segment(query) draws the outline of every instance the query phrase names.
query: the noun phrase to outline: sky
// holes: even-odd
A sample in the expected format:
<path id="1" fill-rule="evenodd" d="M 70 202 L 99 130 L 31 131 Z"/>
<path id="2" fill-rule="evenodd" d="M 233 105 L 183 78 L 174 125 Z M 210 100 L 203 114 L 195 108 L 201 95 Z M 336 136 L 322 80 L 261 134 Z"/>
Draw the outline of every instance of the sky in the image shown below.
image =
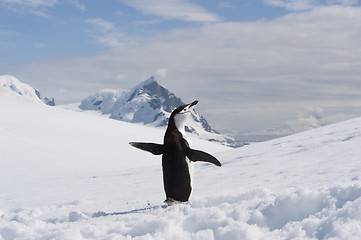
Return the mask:
<path id="1" fill-rule="evenodd" d="M 206 1 L 186 0 L 110 0 L 104 1 L 82 0 L 0 0 L 0 74 L 10 74 L 40 90 L 43 96 L 54 97 L 58 104 L 77 102 L 102 89 L 129 89 L 152 76 L 186 103 L 198 99 L 197 110 L 204 115 L 212 127 L 223 133 L 254 134 L 287 134 L 340 121 L 361 115 L 361 9 L 359 0 L 257 0 L 251 1 L 231 0 L 227 1 L 213 0 Z"/>

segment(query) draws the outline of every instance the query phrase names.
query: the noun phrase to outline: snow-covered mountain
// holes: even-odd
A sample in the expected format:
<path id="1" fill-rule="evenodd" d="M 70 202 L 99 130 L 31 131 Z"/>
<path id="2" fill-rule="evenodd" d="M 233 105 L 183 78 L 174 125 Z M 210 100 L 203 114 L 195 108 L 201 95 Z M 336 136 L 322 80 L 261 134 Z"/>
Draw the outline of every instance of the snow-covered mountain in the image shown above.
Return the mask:
<path id="1" fill-rule="evenodd" d="M 25 239 L 29 240 L 42 239 L 203 239 L 211 240 L 236 239 L 252 240 L 267 239 L 358 239 L 361 235 L 361 118 L 354 119 L 282 138 L 234 149 L 194 138 L 191 146 L 211 153 L 221 161 L 222 167 L 196 162 L 195 167 L 194 191 L 189 203 L 165 207 L 162 202 L 165 198 L 162 182 L 161 157 L 130 147 L 128 141 L 144 141 L 161 142 L 164 132 L 160 129 L 108 119 L 83 112 L 77 112 L 9 98 L 4 101 L 4 96 L 0 96 L 0 239 Z"/>
<path id="2" fill-rule="evenodd" d="M 36 89 L 25 83 L 23 83 L 16 78 L 10 75 L 0 75 L 0 95 L 7 97 L 16 98 L 36 103 L 44 103 L 51 106 L 55 106 L 55 102 L 54 98 L 42 98 L 39 90 Z"/>
<path id="3" fill-rule="evenodd" d="M 42 102 L 37 93 L 35 92 L 38 91 L 29 85 L 21 82 L 19 80 L 12 76 L 8 75 L 0 75 L 0 95 L 10 97 L 21 99 L 32 102 L 37 103 L 42 103 Z"/>
<path id="4" fill-rule="evenodd" d="M 155 78 L 152 77 L 142 82 L 131 90 L 130 91 L 114 90 L 105 89 L 90 96 L 83 100 L 79 107 L 84 110 L 92 110 L 99 111 L 103 114 L 110 115 L 110 118 L 133 123 L 142 123 L 149 126 L 162 127 L 167 126 L 170 115 L 173 110 L 184 103 L 183 101 L 157 82 Z M 190 118 L 185 126 L 185 130 L 190 133 L 197 135 L 201 138 L 211 141 L 220 142 L 227 145 L 234 145 L 234 139 L 220 134 L 211 127 L 203 116 L 193 110 Z"/>

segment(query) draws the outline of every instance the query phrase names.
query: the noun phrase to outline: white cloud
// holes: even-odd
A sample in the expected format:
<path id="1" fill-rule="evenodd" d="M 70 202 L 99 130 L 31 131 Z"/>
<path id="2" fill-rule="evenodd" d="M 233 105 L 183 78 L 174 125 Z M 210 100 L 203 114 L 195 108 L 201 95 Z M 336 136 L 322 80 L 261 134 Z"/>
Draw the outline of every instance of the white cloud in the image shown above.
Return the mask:
<path id="1" fill-rule="evenodd" d="M 150 2 L 149 0 L 122 0 L 123 3 L 129 6 L 137 9 L 143 13 L 147 15 L 151 15 L 158 16 L 164 18 L 171 19 L 175 19 L 193 22 L 215 22 L 221 19 L 216 15 L 207 11 L 207 10 L 200 6 L 189 1 L 185 0 L 155 0 Z"/>
<path id="2" fill-rule="evenodd" d="M 93 25 L 97 30 L 101 32 L 105 32 L 114 31 L 115 29 L 115 28 L 114 24 L 108 21 L 104 20 L 100 18 L 96 18 L 94 19 L 89 19 L 85 20 L 85 23 Z"/>
<path id="3" fill-rule="evenodd" d="M 358 0 L 327 0 L 327 3 L 330 4 L 335 4 L 350 5 L 354 5 L 358 4 Z"/>
<path id="4" fill-rule="evenodd" d="M 320 5 L 317 0 L 264 0 L 265 4 L 270 6 L 281 7 L 285 8 L 289 10 L 305 10 L 313 8 Z"/>
<path id="5" fill-rule="evenodd" d="M 45 6 L 46 7 L 50 7 L 54 6 L 57 2 L 57 0 L 0 0 L 0 3 L 3 4 L 15 4 L 20 6 L 21 5 L 26 6 L 37 7 L 41 7 Z"/>
<path id="6" fill-rule="evenodd" d="M 8 11 L 13 12 L 19 14 L 28 13 L 37 16 L 41 17 L 45 17 L 47 18 L 51 16 L 47 14 L 47 9 L 55 7 L 57 4 L 62 3 L 61 1 L 57 0 L 0 0 L 0 6 L 7 10 Z M 86 10 L 86 7 L 77 0 L 67 0 L 67 3 L 81 10 Z"/>
<path id="7" fill-rule="evenodd" d="M 156 78 L 165 78 L 167 76 L 168 70 L 169 69 L 163 68 L 158 68 L 155 72 L 155 74 L 154 74 Z"/>
<path id="8" fill-rule="evenodd" d="M 325 5 L 320 2 L 320 0 L 264 0 L 264 3 L 267 5 L 276 7 L 280 7 L 284 8 L 288 10 L 295 11 L 306 10 Z M 347 6 L 356 5 L 358 4 L 358 0 L 326 0 L 327 5 L 342 5 Z"/>
<path id="9" fill-rule="evenodd" d="M 306 106 L 319 106 L 327 113 L 330 108 L 344 109 L 347 105 L 355 108 L 347 114 L 355 114 L 356 109 L 361 112 L 361 38 L 361 7 L 330 6 L 316 8 L 309 12 L 295 13 L 274 20 L 243 23 L 225 23 L 207 24 L 198 28 L 174 30 L 154 37 L 140 39 L 137 45 L 114 49 L 97 55 L 49 62 L 28 64 L 3 68 L 3 72 L 12 74 L 39 88 L 48 96 L 54 96 L 60 103 L 66 99 L 78 101 L 94 92 L 104 88 L 130 88 L 157 72 L 166 75 L 160 82 L 187 102 L 197 98 L 201 103 L 197 107 L 215 128 L 262 129 L 284 123 L 297 116 L 295 111 Z M 52 89 L 67 89 L 67 94 L 62 95 Z M 306 116 L 303 122 L 314 123 L 312 118 Z M 127 77 L 119 80 L 119 73 Z"/>
<path id="10" fill-rule="evenodd" d="M 125 40 L 124 40 L 126 37 L 124 33 L 118 31 L 115 25 L 112 23 L 108 21 L 104 20 L 100 18 L 96 18 L 94 19 L 89 19 L 85 20 L 85 23 L 92 25 L 95 29 L 96 30 L 91 32 L 91 36 L 99 43 L 102 45 L 109 47 L 117 47 L 122 46 L 125 44 Z"/>
<path id="11" fill-rule="evenodd" d="M 323 125 L 327 125 L 338 122 L 344 121 L 350 119 L 355 118 L 361 116 L 358 114 L 351 114 L 339 113 L 335 113 L 337 114 L 333 114 L 326 116 L 323 117 L 322 120 Z"/>
<path id="12" fill-rule="evenodd" d="M 12 13 L 15 13 L 20 15 L 26 13 L 37 16 L 46 18 L 50 17 L 46 12 L 47 9 L 53 7 L 57 4 L 58 0 L 48 0 L 50 1 L 44 0 L 0 0 L 0 6 L 2 9 Z"/>
<path id="13" fill-rule="evenodd" d="M 126 44 L 123 40 L 124 34 L 120 33 L 112 33 L 105 36 L 101 36 L 95 37 L 96 39 L 100 44 L 111 48 L 124 46 Z"/>
<path id="14" fill-rule="evenodd" d="M 87 9 L 85 5 L 81 3 L 77 0 L 68 0 L 69 3 L 75 7 L 83 11 L 85 11 Z"/>

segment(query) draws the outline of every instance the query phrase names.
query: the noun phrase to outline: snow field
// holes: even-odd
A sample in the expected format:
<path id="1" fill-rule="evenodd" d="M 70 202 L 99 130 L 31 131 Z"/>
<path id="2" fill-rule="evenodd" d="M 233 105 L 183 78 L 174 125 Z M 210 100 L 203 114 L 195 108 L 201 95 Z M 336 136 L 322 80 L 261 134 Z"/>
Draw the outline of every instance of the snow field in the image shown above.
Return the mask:
<path id="1" fill-rule="evenodd" d="M 160 157 L 133 148 L 128 145 L 128 141 L 142 141 L 161 142 L 164 132 L 160 130 L 112 120 L 90 114 L 49 107 L 41 104 L 33 104 L 1 97 L 0 133 L 0 239 L 202 239 L 359 239 L 361 229 L 361 118 L 351 120 L 287 137 L 234 149 L 194 139 L 191 146 L 214 154 L 223 163 L 221 168 L 205 163 L 196 163 L 194 189 L 190 203 L 163 207 L 164 193 L 162 183 Z"/>
<path id="2" fill-rule="evenodd" d="M 85 193 L 87 184 L 99 176 L 110 176 L 115 175 L 125 170 L 129 171 L 146 166 L 157 166 L 159 170 L 161 166 L 161 157 L 147 154 L 132 147 L 127 143 L 131 141 L 141 141 L 162 142 L 164 131 L 149 127 L 118 121 L 80 112 L 75 112 L 54 107 L 9 99 L 0 99 L 0 108 L 5 114 L 0 115 L 0 161 L 1 165 L 0 172 L 0 206 L 25 206 L 36 205 L 55 200 L 69 197 L 62 192 L 70 186 L 80 190 L 71 194 Z M 229 148 L 202 140 L 192 138 L 192 145 L 210 152 L 215 152 L 229 149 Z M 22 194 L 32 196 L 31 198 L 22 198 Z M 38 197 L 42 195 L 46 192 L 46 196 Z M 108 182 L 110 186 L 115 185 Z"/>

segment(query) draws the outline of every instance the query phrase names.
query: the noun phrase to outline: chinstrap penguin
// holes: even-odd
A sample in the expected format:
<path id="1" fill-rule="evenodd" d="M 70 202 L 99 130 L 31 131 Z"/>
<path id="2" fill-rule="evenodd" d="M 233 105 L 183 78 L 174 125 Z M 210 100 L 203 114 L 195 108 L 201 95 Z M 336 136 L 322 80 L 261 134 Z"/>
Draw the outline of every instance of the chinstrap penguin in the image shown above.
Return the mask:
<path id="1" fill-rule="evenodd" d="M 164 188 L 166 195 L 165 203 L 172 204 L 178 202 L 186 202 L 188 201 L 192 191 L 192 176 L 193 162 L 199 161 L 208 162 L 220 166 L 222 165 L 216 158 L 209 154 L 202 151 L 191 149 L 187 141 L 183 135 L 184 133 L 184 123 L 191 110 L 199 102 L 197 101 L 192 102 L 192 103 L 180 106 L 173 111 L 169 119 L 168 127 L 164 136 L 164 144 L 151 143 L 131 142 L 130 145 L 139 149 L 150 152 L 155 155 L 162 155 L 162 164 Z"/>

